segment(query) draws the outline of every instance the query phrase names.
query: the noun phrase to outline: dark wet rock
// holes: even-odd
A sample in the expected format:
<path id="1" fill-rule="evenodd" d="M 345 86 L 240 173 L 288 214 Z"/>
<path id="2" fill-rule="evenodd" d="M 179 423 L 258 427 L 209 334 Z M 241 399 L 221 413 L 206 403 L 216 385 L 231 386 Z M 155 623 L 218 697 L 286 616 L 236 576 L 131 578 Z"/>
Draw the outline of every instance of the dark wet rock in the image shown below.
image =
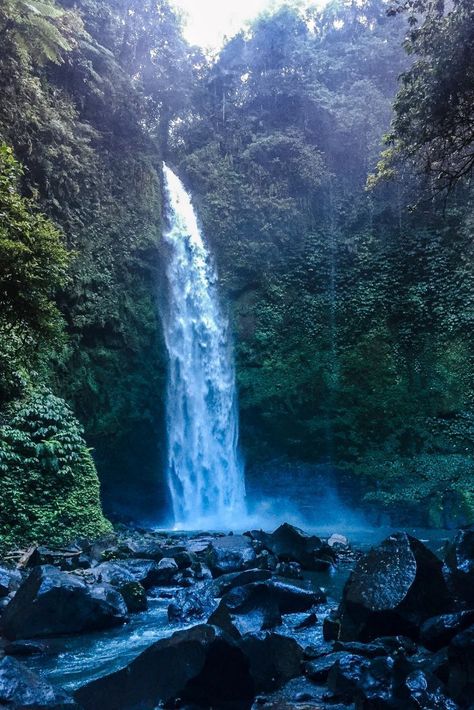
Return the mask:
<path id="1" fill-rule="evenodd" d="M 199 583 L 190 589 L 177 592 L 170 604 L 168 608 L 168 617 L 171 622 L 186 622 L 207 619 L 212 612 L 217 608 L 218 602 L 215 597 L 213 583 Z"/>
<path id="2" fill-rule="evenodd" d="M 266 549 L 263 549 L 258 552 L 253 567 L 273 572 L 276 572 L 279 562 L 278 558 Z"/>
<path id="3" fill-rule="evenodd" d="M 426 673 L 435 677 L 445 685 L 447 685 L 449 678 L 449 672 L 448 649 L 444 648 L 435 652 L 431 652 L 425 649 L 421 649 L 406 661 L 406 665 L 408 669 L 405 673 L 406 676 L 410 671 L 421 670 Z M 399 665 L 403 665 L 399 657 Z"/>
<path id="4" fill-rule="evenodd" d="M 156 573 L 153 577 L 154 581 L 153 582 L 154 585 L 164 585 L 171 584 L 174 578 L 178 571 L 178 566 L 175 560 L 169 557 L 166 557 L 158 562 Z"/>
<path id="5" fill-rule="evenodd" d="M 470 527 L 472 528 L 460 530 L 447 548 L 445 558 L 445 569 L 449 580 L 457 597 L 463 602 L 474 607 L 474 527 Z"/>
<path id="6" fill-rule="evenodd" d="M 212 540 L 206 551 L 206 561 L 214 577 L 229 573 L 252 568 L 256 559 L 256 554 L 248 537 L 241 535 L 229 535 Z"/>
<path id="7" fill-rule="evenodd" d="M 318 617 L 317 617 L 316 613 L 312 612 L 301 621 L 294 626 L 295 630 L 300 630 L 310 628 L 316 625 L 318 621 Z"/>
<path id="8" fill-rule="evenodd" d="M 236 707 L 249 708 L 256 692 L 255 684 L 249 670 L 249 661 L 241 648 L 218 629 L 208 625 L 202 625 L 175 633 L 172 637 L 158 641 L 141 654 L 124 669 L 85 685 L 76 692 L 76 698 L 85 710 L 136 710 L 168 704 L 173 707 L 173 703 L 179 698 L 182 706 L 191 706 L 223 708 L 228 704 L 234 703 Z"/>
<path id="9" fill-rule="evenodd" d="M 118 589 L 123 598 L 130 613 L 134 613 L 146 611 L 148 607 L 147 597 L 145 588 L 138 582 L 133 581 L 127 582 L 119 586 Z"/>
<path id="10" fill-rule="evenodd" d="M 457 706 L 448 696 L 442 683 L 429 670 L 417 665 L 416 659 L 408 660 L 402 655 L 394 657 L 377 657 L 371 660 L 360 656 L 347 654 L 333 665 L 328 674 L 328 686 L 338 698 L 347 702 L 356 702 L 356 707 L 366 710 L 436 710 L 456 710 Z"/>
<path id="11" fill-rule="evenodd" d="M 276 598 L 269 595 L 267 589 L 261 585 L 255 585 L 252 589 L 248 589 L 249 585 L 245 587 L 241 587 L 234 590 L 220 601 L 217 607 L 208 620 L 210 624 L 214 624 L 234 638 L 238 638 L 245 634 L 274 628 L 282 623 L 281 614 Z"/>
<path id="12" fill-rule="evenodd" d="M 402 652 L 407 655 L 411 655 L 417 652 L 417 646 L 411 639 L 401 636 L 394 636 L 392 637 L 378 638 L 373 641 L 368 643 L 356 642 L 348 642 L 336 641 L 334 644 L 334 651 L 344 651 L 369 658 L 373 658 L 395 654 Z"/>
<path id="13" fill-rule="evenodd" d="M 452 696 L 459 702 L 468 707 L 474 704 L 474 625 L 455 636 L 448 647 L 449 675 L 448 687 Z"/>
<path id="14" fill-rule="evenodd" d="M 296 562 L 279 562 L 276 567 L 275 571 L 277 575 L 283 577 L 291 579 L 303 579 L 303 574 L 302 570 L 301 565 Z"/>
<path id="15" fill-rule="evenodd" d="M 335 554 L 328 544 L 322 541 L 319 537 L 307 534 L 303 531 L 285 522 L 271 534 L 261 531 L 250 531 L 249 536 L 261 544 L 267 550 L 277 556 L 280 561 L 287 562 L 297 562 L 303 569 L 315 571 L 322 571 L 330 568 L 335 563 Z"/>
<path id="16" fill-rule="evenodd" d="M 320 658 L 333 652 L 333 644 L 324 642 L 319 643 L 307 645 L 304 649 L 304 656 L 305 660 L 312 660 Z"/>
<path id="17" fill-rule="evenodd" d="M 212 579 L 212 574 L 208 566 L 200 562 L 196 562 L 198 563 L 193 564 L 192 569 L 194 574 L 194 578 L 198 581 L 204 581 Z"/>
<path id="18" fill-rule="evenodd" d="M 184 570 L 192 567 L 198 561 L 196 555 L 191 553 L 186 550 L 176 553 L 173 558 L 177 565 L 179 570 Z"/>
<path id="19" fill-rule="evenodd" d="M 80 545 L 73 544 L 67 547 L 57 548 L 51 548 L 42 545 L 38 546 L 32 550 L 24 566 L 28 569 L 37 566 L 52 565 L 63 571 L 70 571 L 78 569 L 85 569 L 91 567 L 91 558 L 84 551 Z"/>
<path id="20" fill-rule="evenodd" d="M 396 695 L 400 702 L 404 703 L 403 707 L 405 707 L 409 710 L 458 710 L 459 707 L 446 693 L 443 685 L 435 678 L 431 674 L 417 668 L 406 675 L 396 689 Z"/>
<path id="21" fill-rule="evenodd" d="M 291 680 L 280 689 L 268 694 L 262 698 L 260 703 L 254 702 L 253 710 L 260 708 L 263 710 L 354 710 L 354 705 L 350 706 L 336 702 L 331 698 L 328 697 L 327 689 L 316 686 L 310 682 L 306 677 L 301 676 Z"/>
<path id="22" fill-rule="evenodd" d="M 328 687 L 336 696 L 350 701 L 354 698 L 360 685 L 363 673 L 370 665 L 370 661 L 364 657 L 359 655 L 346 653 L 334 663 L 329 671 L 328 678 Z"/>
<path id="23" fill-rule="evenodd" d="M 466 629 L 474 623 L 474 610 L 470 610 L 451 614 L 445 614 L 428 619 L 421 627 L 420 640 L 425 647 L 432 651 L 436 651 L 449 644 L 452 639 L 459 633 Z"/>
<path id="24" fill-rule="evenodd" d="M 0 598 L 6 597 L 8 595 L 12 592 L 18 589 L 22 581 L 22 577 L 21 573 L 17 570 L 2 566 L 0 566 Z"/>
<path id="25" fill-rule="evenodd" d="M 303 670 L 306 676 L 312 681 L 316 683 L 324 683 L 327 679 L 330 671 L 335 664 L 340 660 L 351 654 L 342 651 L 339 652 L 330 653 L 321 657 L 304 663 Z"/>
<path id="26" fill-rule="evenodd" d="M 126 559 L 104 562 L 93 568 L 93 575 L 97 581 L 120 587 L 129 582 L 138 582 L 146 589 L 151 587 L 169 583 L 178 570 L 176 563 L 172 560 L 163 559 L 158 562 L 152 560 L 140 559 Z"/>
<path id="27" fill-rule="evenodd" d="M 55 689 L 44 680 L 30 671 L 22 664 L 13 658 L 5 657 L 0 662 L 0 707 L 18 710 L 25 710 L 29 707 L 33 710 L 53 709 L 58 710 L 64 710 L 71 708 L 79 708 L 75 701 L 62 690 Z"/>
<path id="28" fill-rule="evenodd" d="M 127 610 L 123 597 L 116 589 L 108 585 L 89 585 L 75 575 L 60 571 L 51 566 L 41 566 L 33 569 L 1 616 L 1 624 L 4 635 L 11 640 L 78 633 L 108 628 L 123 623 L 127 618 Z"/>
<path id="29" fill-rule="evenodd" d="M 215 580 L 213 585 L 215 596 L 220 597 L 232 590 L 233 588 L 243 586 L 255 582 L 263 582 L 272 578 L 272 574 L 269 570 L 255 569 L 251 569 L 240 572 L 230 573 L 219 577 Z"/>
<path id="30" fill-rule="evenodd" d="M 5 655 L 25 657 L 44 654 L 48 649 L 48 645 L 40 641 L 24 640 L 9 642 L 4 648 Z"/>
<path id="31" fill-rule="evenodd" d="M 352 640 L 369 641 L 377 637 L 402 634 L 415 639 L 419 636 L 419 628 L 428 618 L 449 611 L 451 599 L 442 571 L 441 561 L 419 541 L 405 533 L 397 533 L 389 537 L 362 557 L 357 564 L 345 586 L 339 611 L 340 625 L 340 640 Z"/>
<path id="32" fill-rule="evenodd" d="M 160 561 L 164 557 L 162 540 L 146 537 L 138 536 L 136 537 L 122 540 L 119 547 L 120 552 L 124 553 L 128 556 L 141 559 L 148 559 L 156 561 Z"/>
<path id="33" fill-rule="evenodd" d="M 301 675 L 301 663 L 303 656 L 303 650 L 295 640 L 276 633 L 264 632 L 245 635 L 238 643 L 249 663 L 249 669 L 255 688 L 258 692 L 268 692 L 280 687 L 291 679 Z"/>
<path id="34" fill-rule="evenodd" d="M 275 601 L 281 614 L 285 614 L 302 612 L 310 610 L 315 605 L 325 601 L 325 595 L 321 592 L 316 592 L 304 586 L 300 586 L 287 581 L 272 579 L 264 582 L 255 582 L 239 587 L 234 588 L 229 592 L 223 596 L 223 600 L 229 608 L 235 610 L 239 609 L 256 595 L 260 598 L 268 600 L 269 603 Z"/>
<path id="35" fill-rule="evenodd" d="M 338 639 L 340 635 L 340 631 L 341 623 L 338 614 L 337 610 L 331 610 L 331 612 L 324 618 L 323 623 L 323 637 L 325 641 L 334 641 Z"/>
<path id="36" fill-rule="evenodd" d="M 223 596 L 217 608 L 209 619 L 209 623 L 215 624 L 234 636 L 257 631 L 271 629 L 280 624 L 282 614 L 294 613 L 307 611 L 325 598 L 321 593 L 317 593 L 304 587 L 280 580 L 272 579 L 263 582 L 253 582 L 233 589 Z"/>

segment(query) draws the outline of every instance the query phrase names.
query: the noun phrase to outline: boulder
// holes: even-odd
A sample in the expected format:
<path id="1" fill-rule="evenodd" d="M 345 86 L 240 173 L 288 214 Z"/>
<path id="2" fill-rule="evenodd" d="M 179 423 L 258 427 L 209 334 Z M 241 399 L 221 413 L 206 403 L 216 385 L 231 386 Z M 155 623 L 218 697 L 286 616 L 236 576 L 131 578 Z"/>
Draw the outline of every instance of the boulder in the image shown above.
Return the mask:
<path id="1" fill-rule="evenodd" d="M 208 622 L 217 626 L 234 638 L 238 638 L 245 634 L 271 629 L 281 624 L 281 613 L 276 598 L 268 593 L 268 590 L 262 583 L 236 588 L 222 598 L 216 609 L 209 618 Z"/>
<path id="2" fill-rule="evenodd" d="M 51 566 L 41 566 L 33 569 L 3 613 L 1 623 L 4 635 L 13 640 L 25 638 L 44 637 L 65 634 L 70 634 L 107 628 L 124 623 L 127 619 L 127 607 L 121 594 L 110 585 L 89 585 L 75 575 L 60 571 Z"/>
<path id="3" fill-rule="evenodd" d="M 120 548 L 127 556 L 140 559 L 148 559 L 156 561 L 160 560 L 165 556 L 163 552 L 163 541 L 152 537 L 136 536 L 121 541 Z"/>
<path id="4" fill-rule="evenodd" d="M 460 530 L 447 548 L 445 558 L 445 569 L 448 579 L 452 586 L 456 596 L 463 602 L 474 607 L 474 527 Z"/>
<path id="5" fill-rule="evenodd" d="M 173 558 L 165 557 L 158 562 L 156 573 L 154 576 L 153 584 L 157 586 L 162 585 L 167 585 L 172 583 L 179 570 L 177 562 Z"/>
<path id="6" fill-rule="evenodd" d="M 449 676 L 448 687 L 452 696 L 461 704 L 466 707 L 474 706 L 474 624 L 453 638 L 448 648 Z"/>
<path id="7" fill-rule="evenodd" d="M 52 548 L 42 545 L 36 547 L 30 550 L 23 567 L 28 568 L 44 565 L 52 565 L 64 571 L 70 571 L 78 569 L 85 569 L 91 567 L 91 558 L 85 553 L 80 545 L 74 544 L 69 546 L 60 548 Z"/>
<path id="8" fill-rule="evenodd" d="M 421 624 L 430 617 L 450 611 L 451 599 L 442 571 L 442 562 L 419 541 L 405 533 L 397 533 L 389 537 L 361 558 L 346 583 L 338 613 L 340 625 L 339 639 L 346 640 L 370 641 L 380 636 L 404 635 L 414 639 L 418 638 Z"/>
<path id="9" fill-rule="evenodd" d="M 172 622 L 180 622 L 187 623 L 192 620 L 193 621 L 207 619 L 218 606 L 218 602 L 216 598 L 213 583 L 198 583 L 192 588 L 178 591 L 168 607 L 168 619 Z"/>
<path id="10" fill-rule="evenodd" d="M 248 660 L 250 673 L 257 692 L 269 692 L 283 685 L 301 674 L 301 664 L 303 656 L 303 650 L 295 640 L 277 633 L 265 632 L 246 634 L 238 643 Z"/>
<path id="11" fill-rule="evenodd" d="M 303 531 L 285 522 L 271 534 L 260 531 L 253 531 L 249 534 L 251 538 L 257 541 L 267 550 L 277 556 L 280 561 L 287 562 L 297 562 L 304 570 L 323 571 L 331 568 L 335 561 L 335 553 L 328 544 L 322 541 L 319 537 L 307 534 Z"/>
<path id="12" fill-rule="evenodd" d="M 15 710 L 25 710 L 29 708 L 36 710 L 50 709 L 59 710 L 80 709 L 76 702 L 63 691 L 55 688 L 35 674 L 30 671 L 22 664 L 13 658 L 5 657 L 0 662 L 0 707 Z"/>
<path id="13" fill-rule="evenodd" d="M 370 665 L 370 661 L 362 655 L 344 653 L 331 667 L 328 674 L 328 687 L 337 697 L 351 702 L 356 695 L 360 686 L 363 673 Z"/>
<path id="14" fill-rule="evenodd" d="M 415 654 L 417 650 L 417 644 L 408 638 L 401 636 L 395 636 L 391 637 L 380 637 L 369 643 L 363 643 L 354 641 L 348 642 L 336 641 L 333 646 L 334 651 L 344 651 L 353 654 L 371 658 L 392 655 L 401 653 L 407 656 Z"/>
<path id="15" fill-rule="evenodd" d="M 12 592 L 18 589 L 22 581 L 22 577 L 21 573 L 17 570 L 2 566 L 0 566 L 0 598 L 6 597 L 8 595 Z"/>
<path id="16" fill-rule="evenodd" d="M 255 684 L 249 670 L 249 662 L 241 648 L 218 629 L 208 625 L 201 625 L 177 633 L 152 645 L 123 669 L 85 685 L 75 693 L 76 701 L 86 710 L 136 710 L 166 705 L 173 707 L 179 698 L 182 705 L 195 705 L 199 707 L 233 707 L 250 708 L 255 692 Z"/>
<path id="17" fill-rule="evenodd" d="M 306 676 L 313 682 L 318 683 L 322 683 L 326 682 L 330 671 L 337 662 L 342 659 L 351 654 L 342 651 L 340 652 L 333 652 L 316 659 L 304 663 L 303 670 Z"/>
<path id="18" fill-rule="evenodd" d="M 206 561 L 214 577 L 233 572 L 236 572 L 252 568 L 256 558 L 256 554 L 248 537 L 241 535 L 229 535 L 213 539 L 210 543 L 206 551 Z"/>
<path id="19" fill-rule="evenodd" d="M 474 610 L 470 610 L 456 613 L 442 615 L 431 618 L 424 622 L 421 628 L 420 639 L 421 643 L 427 648 L 432 651 L 436 651 L 449 644 L 454 637 L 474 623 Z"/>
<path id="20" fill-rule="evenodd" d="M 135 613 L 146 611 L 148 607 L 148 603 L 146 591 L 140 583 L 133 581 L 127 582 L 119 586 L 118 589 L 124 600 L 127 607 L 128 612 Z"/>
<path id="21" fill-rule="evenodd" d="M 457 705 L 446 693 L 444 686 L 430 671 L 417 666 L 416 662 L 408 660 L 402 655 L 395 657 L 377 657 L 371 660 L 360 656 L 347 654 L 336 662 L 329 671 L 328 686 L 337 698 L 346 702 L 355 702 L 355 706 L 367 710 L 445 710 L 457 710 Z"/>
<path id="22" fill-rule="evenodd" d="M 214 581 L 213 586 L 215 597 L 221 597 L 230 591 L 234 588 L 246 585 L 253 582 L 263 582 L 272 578 L 272 574 L 269 570 L 257 569 L 251 569 L 241 572 L 230 573 L 221 576 Z"/>
<path id="23" fill-rule="evenodd" d="M 282 614 L 302 612 L 310 610 L 313 606 L 324 599 L 323 593 L 317 593 L 304 587 L 280 580 L 271 579 L 263 582 L 253 582 L 239 587 L 235 587 L 223 596 L 217 608 L 209 619 L 209 623 L 215 624 L 234 636 L 252 632 L 271 629 L 280 624 Z"/>
<path id="24" fill-rule="evenodd" d="M 178 569 L 176 563 L 172 560 L 161 560 L 158 562 L 152 560 L 140 559 L 126 559 L 104 562 L 95 567 L 92 571 L 95 578 L 98 582 L 102 582 L 119 587 L 129 582 L 137 582 L 142 585 L 145 589 L 164 583 L 168 583 L 174 574 Z"/>

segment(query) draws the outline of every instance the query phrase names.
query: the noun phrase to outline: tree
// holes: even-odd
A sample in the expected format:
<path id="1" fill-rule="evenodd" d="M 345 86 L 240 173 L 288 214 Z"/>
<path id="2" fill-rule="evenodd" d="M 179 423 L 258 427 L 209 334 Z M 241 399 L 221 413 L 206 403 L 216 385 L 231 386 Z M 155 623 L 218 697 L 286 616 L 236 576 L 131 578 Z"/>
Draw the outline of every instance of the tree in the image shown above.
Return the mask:
<path id="1" fill-rule="evenodd" d="M 411 67 L 401 77 L 399 90 L 394 103 L 395 114 L 388 140 L 389 146 L 378 168 L 379 177 L 392 174 L 400 160 L 406 160 L 429 178 L 431 187 L 437 191 L 452 190 L 462 179 L 471 175 L 474 168 L 474 120 L 472 112 L 474 101 L 474 6 L 470 0 L 454 0 L 448 3 L 443 0 L 400 0 L 390 11 L 393 15 L 402 12 L 408 13 L 408 32 L 405 43 L 406 50 L 413 60 Z"/>

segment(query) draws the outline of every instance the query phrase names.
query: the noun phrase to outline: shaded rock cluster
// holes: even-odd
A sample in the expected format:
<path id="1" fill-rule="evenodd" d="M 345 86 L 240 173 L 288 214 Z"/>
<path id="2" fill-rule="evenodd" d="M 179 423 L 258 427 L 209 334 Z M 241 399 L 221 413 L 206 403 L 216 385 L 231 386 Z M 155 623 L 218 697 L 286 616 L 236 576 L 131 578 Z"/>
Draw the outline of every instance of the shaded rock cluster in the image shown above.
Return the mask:
<path id="1" fill-rule="evenodd" d="M 9 600 L 0 617 L 2 632 L 8 640 L 0 666 L 0 707 L 77 707 L 83 710 L 133 710 L 160 707 L 243 709 L 264 708 L 319 710 L 470 710 L 474 705 L 474 609 L 471 584 L 474 565 L 474 529 L 463 529 L 454 537 L 441 560 L 420 541 L 405 533 L 394 534 L 358 558 L 347 580 L 339 605 L 328 614 L 326 594 L 312 583 L 308 573 L 325 570 L 328 574 L 346 552 L 344 540 L 333 545 L 285 524 L 271 534 L 253 531 L 245 535 L 204 535 L 176 538 L 141 531 L 84 548 L 78 556 L 89 560 L 89 567 L 52 566 L 52 557 L 39 551 L 34 565 L 31 559 L 18 570 L 5 566 L 0 577 L 0 595 Z M 31 673 L 15 658 L 41 652 L 48 636 L 103 629 L 126 622 L 130 613 L 145 607 L 149 595 L 169 595 L 168 619 L 191 626 L 151 645 L 123 669 L 83 685 L 71 697 Z"/>

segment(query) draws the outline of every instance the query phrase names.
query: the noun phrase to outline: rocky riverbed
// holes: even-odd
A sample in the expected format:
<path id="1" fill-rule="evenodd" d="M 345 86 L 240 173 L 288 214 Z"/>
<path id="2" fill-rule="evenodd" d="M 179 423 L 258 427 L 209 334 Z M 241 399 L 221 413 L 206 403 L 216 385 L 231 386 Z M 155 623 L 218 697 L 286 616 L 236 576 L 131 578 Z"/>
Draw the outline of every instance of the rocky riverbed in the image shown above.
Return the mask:
<path id="1" fill-rule="evenodd" d="M 130 710 L 161 707 L 174 708 L 343 710 L 470 709 L 474 707 L 474 529 L 460 530 L 438 556 L 415 536 L 395 532 L 370 549 L 355 550 L 341 534 L 322 539 L 285 524 L 272 533 L 255 530 L 242 535 L 163 533 L 122 528 L 116 534 L 98 542 L 79 541 L 65 550 L 32 547 L 5 560 L 0 564 L 0 708 L 81 708 L 85 710 Z"/>

